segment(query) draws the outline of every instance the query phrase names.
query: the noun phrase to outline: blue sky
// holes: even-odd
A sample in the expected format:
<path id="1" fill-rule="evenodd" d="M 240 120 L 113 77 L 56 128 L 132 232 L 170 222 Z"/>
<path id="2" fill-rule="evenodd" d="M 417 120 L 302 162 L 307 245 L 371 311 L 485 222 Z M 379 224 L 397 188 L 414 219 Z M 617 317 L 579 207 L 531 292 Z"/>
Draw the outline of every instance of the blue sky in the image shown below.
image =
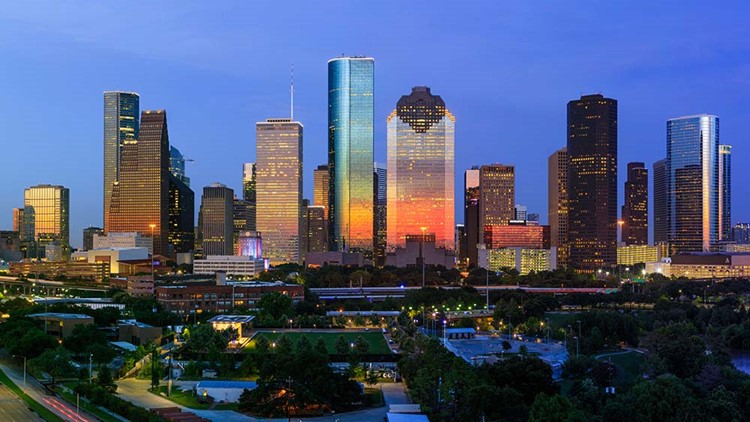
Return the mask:
<path id="1" fill-rule="evenodd" d="M 665 156 L 666 118 L 705 112 L 721 116 L 721 142 L 733 145 L 733 221 L 750 221 L 750 196 L 744 180 L 749 177 L 746 127 L 750 124 L 750 3 L 746 2 L 664 1 L 575 2 L 481 1 L 320 1 L 214 2 L 9 2 L 0 15 L 0 229 L 11 228 L 12 208 L 23 204 L 23 188 L 40 183 L 63 184 L 71 189 L 71 241 L 78 247 L 83 227 L 102 224 L 102 91 L 119 89 L 140 92 L 142 109 L 167 109 L 171 143 L 196 162 L 187 164 L 198 206 L 201 188 L 216 180 L 238 190 L 241 185 L 241 164 L 255 158 L 254 122 L 270 117 L 289 116 L 289 68 L 295 66 L 295 117 L 304 124 L 305 197 L 312 197 L 312 169 L 326 162 L 327 93 L 326 60 L 342 54 L 374 56 L 376 63 L 375 156 L 385 163 L 385 120 L 399 98 L 416 85 L 429 85 L 456 116 L 456 168 L 457 222 L 462 221 L 462 172 L 471 165 L 495 162 L 516 165 L 516 201 L 547 218 L 547 156 L 565 144 L 566 102 L 583 94 L 600 92 L 619 101 L 619 184 L 621 204 L 626 163 L 644 160 L 648 165 Z"/>

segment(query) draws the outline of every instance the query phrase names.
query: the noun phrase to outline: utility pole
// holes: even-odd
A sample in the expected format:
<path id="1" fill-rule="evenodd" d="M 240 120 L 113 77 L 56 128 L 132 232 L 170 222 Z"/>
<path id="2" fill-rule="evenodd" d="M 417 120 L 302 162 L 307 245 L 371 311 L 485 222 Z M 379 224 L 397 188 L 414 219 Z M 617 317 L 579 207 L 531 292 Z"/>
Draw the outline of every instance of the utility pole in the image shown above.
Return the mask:
<path id="1" fill-rule="evenodd" d="M 89 373 L 90 383 L 93 383 L 93 355 L 94 354 L 90 353 L 89 360 Z"/>

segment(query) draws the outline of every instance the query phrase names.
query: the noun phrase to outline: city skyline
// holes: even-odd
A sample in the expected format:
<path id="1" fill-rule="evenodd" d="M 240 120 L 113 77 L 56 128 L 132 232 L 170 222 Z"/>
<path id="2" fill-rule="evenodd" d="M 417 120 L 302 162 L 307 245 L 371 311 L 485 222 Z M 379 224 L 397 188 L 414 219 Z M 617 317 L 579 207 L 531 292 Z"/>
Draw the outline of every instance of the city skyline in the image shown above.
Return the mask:
<path id="1" fill-rule="evenodd" d="M 186 169 L 197 189 L 217 180 L 240 192 L 241 181 L 235 169 L 243 162 L 254 161 L 251 123 L 288 111 L 288 77 L 289 62 L 295 61 L 296 119 L 305 124 L 309 139 L 305 157 L 306 198 L 312 198 L 312 169 L 325 162 L 325 61 L 343 52 L 366 53 L 378 61 L 378 76 L 375 83 L 375 161 L 385 162 L 385 118 L 400 94 L 414 85 L 429 85 L 442 94 L 462 123 L 456 138 L 456 186 L 462 186 L 463 172 L 473 164 L 506 163 L 516 166 L 516 199 L 534 213 L 546 215 L 546 172 L 539 172 L 547 156 L 565 144 L 564 103 L 584 93 L 603 92 L 620 102 L 619 124 L 618 207 L 622 205 L 625 162 L 642 161 L 649 167 L 664 155 L 664 122 L 671 117 L 705 112 L 722 116 L 722 141 L 734 146 L 733 157 L 741 163 L 746 153 L 740 145 L 742 124 L 747 118 L 747 100 L 735 86 L 748 82 L 741 70 L 745 46 L 728 34 L 711 28 L 693 35 L 681 21 L 699 12 L 698 8 L 687 7 L 664 21 L 639 17 L 645 37 L 658 40 L 645 51 L 636 50 L 637 41 L 616 41 L 620 28 L 577 54 L 572 47 L 583 34 L 554 23 L 561 11 L 554 6 L 542 10 L 539 23 L 515 28 L 527 37 L 532 50 L 549 63 L 563 63 L 555 76 L 540 68 L 542 59 L 534 59 L 522 71 L 511 65 L 497 69 L 496 59 L 485 55 L 454 67 L 445 66 L 468 58 L 464 52 L 447 51 L 443 58 L 435 53 L 412 57 L 405 46 L 396 48 L 391 35 L 375 42 L 358 35 L 349 40 L 316 35 L 301 43 L 311 51 L 295 47 L 284 37 L 279 46 L 289 49 L 266 60 L 269 70 L 234 71 L 227 50 L 218 51 L 220 66 L 206 63 L 194 64 L 168 78 L 172 69 L 197 59 L 204 50 L 199 41 L 182 55 L 157 47 L 139 52 L 137 48 L 117 46 L 150 64 L 154 71 L 142 76 L 102 63 L 115 53 L 104 53 L 94 75 L 85 69 L 86 58 L 101 47 L 96 42 L 80 39 L 78 29 L 52 17 L 56 6 L 36 15 L 33 21 L 50 24 L 42 30 L 18 26 L 32 17 L 12 8 L 3 19 L 5 30 L 29 35 L 27 45 L 42 53 L 45 41 L 56 34 L 57 43 L 67 46 L 65 57 L 55 53 L 42 60 L 9 46 L 2 46 L 8 57 L 8 77 L 1 83 L 9 99 L 2 107 L 2 125 L 10 130 L 4 135 L 24 141 L 7 147 L 14 155 L 36 157 L 36 172 L 24 172 L 21 163 L 8 163 L 7 172 L 14 172 L 14 183 L 0 187 L 0 228 L 11 228 L 11 208 L 16 207 L 25 187 L 42 183 L 59 184 L 71 188 L 71 240 L 78 247 L 83 227 L 102 225 L 101 178 L 101 92 L 117 89 L 139 92 L 142 109 L 164 108 L 170 112 L 170 134 L 186 157 L 200 158 Z M 608 72 L 573 74 L 574 63 L 609 42 L 635 54 L 624 62 L 622 49 L 604 69 Z M 463 41 L 497 31 L 497 35 L 486 40 L 499 54 L 518 48 L 518 44 L 502 46 L 507 29 L 478 26 L 464 35 Z M 618 16 L 625 28 L 635 16 L 597 9 L 571 18 L 576 24 L 602 17 L 606 23 Z M 750 216 L 742 186 L 735 183 L 732 225 Z M 205 39 L 222 40 L 229 35 L 216 29 L 217 16 L 208 12 Z M 503 124 L 518 123 L 506 138 L 488 135 L 499 114 Z M 737 13 L 699 11 L 709 22 L 733 22 Z M 87 12 L 75 20 L 96 35 L 104 30 Z M 31 108 L 45 116 L 50 125 L 23 125 Z M 719 40 L 737 50 L 730 54 L 705 51 Z M 181 24 L 166 18 L 153 18 L 169 24 L 162 36 L 172 38 Z M 31 67 L 39 86 L 28 91 L 23 72 Z M 533 11 L 516 5 L 507 12 L 517 20 Z M 546 55 L 552 39 L 559 38 L 561 54 Z M 462 32 L 448 27 L 445 34 L 430 33 L 443 41 Z M 698 54 L 676 50 L 682 43 L 696 43 Z M 159 33 L 153 21 L 138 27 L 151 36 Z M 463 221 L 462 202 L 456 191 L 456 223 Z M 686 32 L 679 42 L 662 36 L 670 31 Z M 181 92 L 198 80 L 206 82 L 187 96 Z M 475 151 L 482 145 L 489 145 L 487 157 L 478 160 Z M 430 11 L 422 19 L 436 23 L 441 13 Z M 660 98 L 658 107 L 643 103 L 642 99 Z M 746 170 L 737 166 L 734 177 L 740 181 Z M 541 117 L 546 123 L 532 128 L 528 123 Z M 62 134 L 50 132 L 52 127 L 68 127 Z M 228 76 L 224 83 L 211 80 L 215 75 Z M 502 73 L 502 77 L 489 77 L 489 68 Z M 46 93 L 45 105 L 36 93 Z M 489 18 L 478 16 L 480 23 L 489 23 Z M 430 72 L 434 68 L 451 69 L 444 72 Z M 682 92 L 688 83 L 692 87 L 689 93 Z M 56 65 L 54 73 L 43 65 Z M 311 6 L 300 5 L 301 14 Z M 460 9 L 462 15 L 477 13 Z M 372 19 L 384 19 L 378 13 Z"/>

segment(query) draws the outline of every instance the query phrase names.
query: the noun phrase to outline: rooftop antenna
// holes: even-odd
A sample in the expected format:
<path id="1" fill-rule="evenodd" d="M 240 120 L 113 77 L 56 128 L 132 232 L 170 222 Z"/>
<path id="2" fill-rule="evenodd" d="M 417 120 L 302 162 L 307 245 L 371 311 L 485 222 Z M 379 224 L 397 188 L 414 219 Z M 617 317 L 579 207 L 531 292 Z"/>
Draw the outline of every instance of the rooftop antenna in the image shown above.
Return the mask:
<path id="1" fill-rule="evenodd" d="M 290 92 L 291 96 L 290 107 L 290 117 L 293 122 L 294 120 L 294 70 L 294 66 L 292 62 L 291 69 L 291 79 Z"/>

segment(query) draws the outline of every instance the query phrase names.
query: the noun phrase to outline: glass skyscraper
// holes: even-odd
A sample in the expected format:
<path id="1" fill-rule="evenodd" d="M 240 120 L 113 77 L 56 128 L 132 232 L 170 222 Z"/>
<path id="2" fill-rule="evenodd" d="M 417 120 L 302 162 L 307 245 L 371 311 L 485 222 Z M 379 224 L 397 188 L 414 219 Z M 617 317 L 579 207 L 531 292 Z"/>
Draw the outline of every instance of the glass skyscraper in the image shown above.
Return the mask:
<path id="1" fill-rule="evenodd" d="M 24 196 L 25 214 L 30 214 L 33 218 L 34 240 L 39 243 L 38 251 L 44 251 L 45 244 L 57 244 L 62 247 L 64 256 L 70 256 L 70 246 L 69 225 L 70 221 L 69 208 L 69 189 L 62 186 L 44 185 L 38 185 L 25 189 Z"/>
<path id="2" fill-rule="evenodd" d="M 362 251 L 369 256 L 373 249 L 373 222 L 374 214 L 373 191 L 374 136 L 373 132 L 374 116 L 374 59 L 363 57 L 340 57 L 328 61 L 328 66 L 329 186 L 329 245 L 332 250 Z"/>
<path id="3" fill-rule="evenodd" d="M 719 185 L 719 118 L 714 115 L 702 114 L 671 119 L 667 120 L 667 158 L 668 220 L 669 224 L 668 237 L 671 253 L 698 251 L 709 251 L 712 244 L 719 240 Z"/>
<path id="4" fill-rule="evenodd" d="M 388 169 L 387 192 L 387 244 L 389 250 L 406 246 L 406 236 L 411 235 L 420 236 L 424 233 L 434 234 L 436 246 L 455 250 L 454 199 L 454 137 L 455 119 L 440 96 L 433 95 L 428 87 L 413 87 L 410 95 L 402 96 L 395 109 L 387 119 L 387 165 Z"/>
<path id="5" fill-rule="evenodd" d="M 218 183 L 214 183 L 203 188 L 203 193 L 201 198 L 202 234 L 202 245 L 204 256 L 215 255 L 234 255 L 233 234 L 233 205 L 234 191 L 223 184 Z"/>
<path id="6" fill-rule="evenodd" d="M 558 267 L 566 267 L 568 262 L 568 160 L 567 147 L 563 147 L 552 154 L 548 157 L 548 218 L 550 229 L 550 241 L 552 246 L 557 248 L 557 263 Z"/>
<path id="7" fill-rule="evenodd" d="M 667 234 L 669 230 L 667 200 L 667 181 L 666 158 L 653 163 L 653 191 L 654 198 L 653 215 L 653 228 L 654 244 L 666 243 L 668 238 Z"/>
<path id="8" fill-rule="evenodd" d="M 732 240 L 731 211 L 731 145 L 719 145 L 719 192 L 719 232 L 720 240 Z"/>
<path id="9" fill-rule="evenodd" d="M 375 207 L 374 222 L 375 244 L 374 263 L 378 266 L 385 266 L 387 248 L 387 185 L 388 181 L 387 172 L 387 167 L 374 162 L 374 193 L 373 191 Z"/>
<path id="10" fill-rule="evenodd" d="M 104 227 L 105 231 L 109 231 L 109 208 L 114 183 L 120 179 L 120 165 L 124 143 L 139 139 L 139 97 L 138 93 L 115 91 L 106 91 L 104 95 L 104 150 L 103 203 Z"/>
<path id="11" fill-rule="evenodd" d="M 186 176 L 185 162 L 187 161 L 178 149 L 173 146 L 170 146 L 170 172 L 183 183 L 189 187 L 190 185 L 190 178 Z"/>

